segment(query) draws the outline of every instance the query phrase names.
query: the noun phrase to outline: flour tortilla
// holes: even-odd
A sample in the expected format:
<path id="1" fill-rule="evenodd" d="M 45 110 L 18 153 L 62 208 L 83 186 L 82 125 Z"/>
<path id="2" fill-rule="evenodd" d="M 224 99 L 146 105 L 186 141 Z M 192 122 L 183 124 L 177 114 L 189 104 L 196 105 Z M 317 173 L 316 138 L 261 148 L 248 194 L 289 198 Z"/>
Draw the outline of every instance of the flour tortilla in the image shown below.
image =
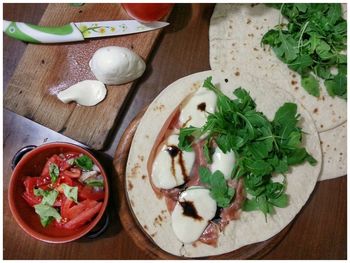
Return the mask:
<path id="1" fill-rule="evenodd" d="M 319 133 L 321 144 L 323 159 L 322 169 L 318 180 L 320 181 L 334 178 L 346 175 L 347 171 L 347 122 L 331 130 L 325 132 Z"/>
<path id="2" fill-rule="evenodd" d="M 200 257 L 227 253 L 246 245 L 266 240 L 275 235 L 290 223 L 306 202 L 314 188 L 321 168 L 321 149 L 317 131 L 310 115 L 302 106 L 298 105 L 298 111 L 302 117 L 300 124 L 306 133 L 304 143 L 306 148 L 318 162 L 315 167 L 307 163 L 292 168 L 290 174 L 287 174 L 287 193 L 290 197 L 290 203 L 288 207 L 283 209 L 277 208 L 275 216 L 268 216 L 266 224 L 264 215 L 260 212 L 242 212 L 240 220 L 232 221 L 219 236 L 217 248 L 198 242 L 197 247 L 190 244 L 183 245 L 176 237 L 171 226 L 171 218 L 166 207 L 165 200 L 157 198 L 151 187 L 147 171 L 147 161 L 152 148 L 163 125 L 175 108 L 189 95 L 200 87 L 205 78 L 213 75 L 213 83 L 218 85 L 223 92 L 232 98 L 232 91 L 240 86 L 249 91 L 257 104 L 257 109 L 265 113 L 268 118 L 272 119 L 276 110 L 286 102 L 295 102 L 294 97 L 282 90 L 273 87 L 268 83 L 248 75 L 233 76 L 219 71 L 205 71 L 188 76 L 178 80 L 166 88 L 151 104 L 141 120 L 134 137 L 129 154 L 126 171 L 126 192 L 133 212 L 140 225 L 154 243 L 167 252 L 174 255 L 186 257 Z"/>
<path id="3" fill-rule="evenodd" d="M 262 47 L 260 44 L 262 36 L 270 29 L 274 28 L 279 22 L 280 11 L 262 4 L 255 5 L 247 4 L 217 4 L 211 19 L 209 31 L 210 51 L 210 64 L 212 69 L 217 70 L 223 69 L 229 72 L 242 74 L 251 73 L 256 77 L 266 79 L 293 94 L 305 107 L 311 114 L 314 120 L 318 131 L 321 132 L 334 128 L 344 123 L 347 118 L 346 101 L 337 97 L 333 98 L 328 95 L 322 81 L 321 90 L 321 94 L 319 98 L 310 95 L 302 88 L 300 75 L 288 69 L 287 65 L 280 61 L 274 53 L 268 46 Z M 342 9 L 346 8 L 345 4 Z"/>

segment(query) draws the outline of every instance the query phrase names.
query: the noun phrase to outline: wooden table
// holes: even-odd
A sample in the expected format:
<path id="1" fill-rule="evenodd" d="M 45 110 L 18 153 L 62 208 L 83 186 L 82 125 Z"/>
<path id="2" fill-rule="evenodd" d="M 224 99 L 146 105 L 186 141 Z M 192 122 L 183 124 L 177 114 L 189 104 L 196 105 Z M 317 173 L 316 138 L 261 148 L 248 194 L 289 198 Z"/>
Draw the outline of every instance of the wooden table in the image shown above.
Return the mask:
<path id="1" fill-rule="evenodd" d="M 122 228 L 117 215 L 117 205 L 112 204 L 112 218 L 111 223 L 106 232 L 99 239 L 91 240 L 84 238 L 78 241 L 61 245 L 47 244 L 33 239 L 23 232 L 15 222 L 10 212 L 7 199 L 7 189 L 11 174 L 10 161 L 15 152 L 20 148 L 26 145 L 33 144 L 39 145 L 46 142 L 57 141 L 75 142 L 59 134 L 4 109 L 3 132 L 4 146 L 3 170 L 4 218 L 4 259 L 147 259 L 146 255 L 140 251 Z M 177 79 L 192 73 L 209 69 L 209 61 L 208 34 L 209 20 L 213 10 L 214 4 L 177 4 L 174 9 L 168 21 L 172 24 L 164 30 L 153 52 L 148 68 L 149 74 L 144 75 L 138 83 L 136 89 L 118 123 L 109 147 L 99 154 L 109 171 L 113 171 L 112 159 L 120 138 L 123 132 L 129 123 L 144 106 L 150 103 L 161 90 Z M 347 259 L 347 241 L 346 237 L 347 223 L 347 181 L 346 176 L 336 179 L 318 183 L 314 192 L 304 208 L 297 217 L 291 229 L 281 243 L 276 246 L 271 252 L 265 255 L 263 259 Z M 45 10 L 47 4 L 4 4 L 4 19 L 37 23 Z M 16 41 L 4 36 L 4 91 L 24 51 L 26 44 Z M 114 183 L 113 172 L 110 179 Z"/>

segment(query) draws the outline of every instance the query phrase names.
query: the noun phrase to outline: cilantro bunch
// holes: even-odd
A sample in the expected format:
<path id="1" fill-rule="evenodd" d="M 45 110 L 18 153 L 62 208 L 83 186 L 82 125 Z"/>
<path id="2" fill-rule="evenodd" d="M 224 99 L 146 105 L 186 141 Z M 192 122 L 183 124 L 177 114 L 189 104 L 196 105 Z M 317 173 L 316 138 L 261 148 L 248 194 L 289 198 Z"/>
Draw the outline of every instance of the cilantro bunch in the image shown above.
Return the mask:
<path id="1" fill-rule="evenodd" d="M 342 18 L 342 9 L 341 4 L 319 4 L 300 3 L 296 4 L 270 4 L 270 6 L 280 9 L 282 15 L 288 19 L 288 24 L 281 23 L 273 29 L 269 30 L 262 38 L 262 44 L 270 45 L 278 58 L 282 61 L 287 64 L 290 69 L 295 71 L 300 74 L 302 78 L 301 83 L 305 90 L 310 94 L 317 97 L 320 95 L 319 78 L 323 79 L 328 93 L 332 97 L 337 96 L 344 99 L 347 99 L 347 57 L 344 53 L 346 49 L 347 35 L 347 21 Z"/>
<path id="2" fill-rule="evenodd" d="M 214 151 L 211 146 L 213 140 L 224 153 L 234 150 L 236 161 L 231 177 L 236 179 L 243 178 L 245 190 L 249 195 L 245 202 L 243 209 L 247 211 L 260 210 L 265 214 L 273 213 L 273 207 L 287 207 L 288 199 L 285 193 L 286 181 L 276 182 L 272 181 L 272 174 L 283 174 L 289 171 L 289 166 L 303 163 L 307 161 L 312 165 L 316 165 L 316 161 L 301 145 L 303 131 L 297 126 L 299 118 L 297 111 L 297 105 L 293 103 L 286 103 L 277 110 L 273 120 L 269 121 L 263 113 L 256 110 L 256 104 L 245 89 L 238 88 L 233 92 L 237 99 L 231 100 L 212 84 L 210 76 L 204 82 L 203 86 L 217 94 L 217 112 L 208 114 L 207 122 L 202 128 L 190 127 L 180 129 L 179 142 L 178 147 L 183 151 L 192 151 L 192 143 L 205 134 L 206 138 L 203 148 L 207 161 L 211 164 L 211 156 Z M 222 173 L 218 171 L 212 173 L 206 168 L 201 167 L 199 170 L 201 182 L 207 185 L 211 191 L 211 195 L 217 202 L 219 207 L 228 207 L 233 200 L 235 192 L 227 184 Z"/>

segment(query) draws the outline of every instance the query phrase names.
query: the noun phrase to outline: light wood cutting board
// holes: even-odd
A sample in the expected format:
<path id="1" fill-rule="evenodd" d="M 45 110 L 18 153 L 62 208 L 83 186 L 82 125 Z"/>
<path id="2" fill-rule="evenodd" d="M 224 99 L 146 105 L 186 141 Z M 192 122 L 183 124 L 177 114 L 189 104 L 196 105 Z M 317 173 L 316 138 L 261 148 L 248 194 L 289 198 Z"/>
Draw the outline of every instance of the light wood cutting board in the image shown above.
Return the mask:
<path id="1" fill-rule="evenodd" d="M 107 97 L 103 102 L 93 107 L 86 107 L 80 106 L 75 103 L 65 104 L 59 101 L 55 95 L 58 91 L 62 90 L 79 81 L 89 79 L 95 79 L 90 70 L 88 63 L 95 51 L 102 47 L 112 45 L 127 47 L 141 56 L 146 62 L 161 30 L 155 30 L 147 32 L 131 35 L 98 39 L 81 42 L 61 44 L 39 45 L 29 44 L 9 83 L 4 99 L 4 106 L 10 110 L 91 147 L 98 150 L 103 148 L 117 118 L 123 104 L 128 94 L 132 89 L 133 83 L 116 86 L 108 86 Z M 58 26 L 73 22 L 130 19 L 119 4 L 86 4 L 79 7 L 75 7 L 68 4 L 49 4 L 40 22 L 44 26 Z"/>

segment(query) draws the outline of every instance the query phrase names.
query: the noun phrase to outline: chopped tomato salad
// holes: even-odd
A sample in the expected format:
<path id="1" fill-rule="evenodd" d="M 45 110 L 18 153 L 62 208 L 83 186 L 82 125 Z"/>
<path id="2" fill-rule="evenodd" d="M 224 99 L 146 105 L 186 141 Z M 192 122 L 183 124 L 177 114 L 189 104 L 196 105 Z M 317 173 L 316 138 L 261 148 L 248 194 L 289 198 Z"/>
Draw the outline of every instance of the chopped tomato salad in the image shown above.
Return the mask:
<path id="1" fill-rule="evenodd" d="M 68 152 L 57 155 L 53 155 L 49 158 L 44 166 L 40 176 L 36 177 L 27 176 L 24 180 L 25 191 L 22 195 L 25 201 L 34 208 L 40 219 L 42 226 L 45 227 L 52 223 L 56 228 L 76 229 L 84 225 L 89 222 L 98 214 L 101 209 L 105 195 L 105 183 L 99 169 L 88 156 L 74 152 Z"/>

